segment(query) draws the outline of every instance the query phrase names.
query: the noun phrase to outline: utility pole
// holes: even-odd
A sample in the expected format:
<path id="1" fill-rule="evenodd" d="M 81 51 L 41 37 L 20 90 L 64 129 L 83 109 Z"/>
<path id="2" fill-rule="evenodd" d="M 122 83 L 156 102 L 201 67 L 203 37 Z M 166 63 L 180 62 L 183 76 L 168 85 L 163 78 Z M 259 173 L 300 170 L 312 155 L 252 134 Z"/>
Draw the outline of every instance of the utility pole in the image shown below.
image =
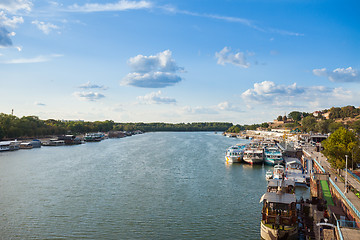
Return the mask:
<path id="1" fill-rule="evenodd" d="M 346 168 L 345 183 L 345 188 L 344 193 L 348 192 L 347 191 L 347 165 L 348 155 L 345 155 L 346 159 Z"/>

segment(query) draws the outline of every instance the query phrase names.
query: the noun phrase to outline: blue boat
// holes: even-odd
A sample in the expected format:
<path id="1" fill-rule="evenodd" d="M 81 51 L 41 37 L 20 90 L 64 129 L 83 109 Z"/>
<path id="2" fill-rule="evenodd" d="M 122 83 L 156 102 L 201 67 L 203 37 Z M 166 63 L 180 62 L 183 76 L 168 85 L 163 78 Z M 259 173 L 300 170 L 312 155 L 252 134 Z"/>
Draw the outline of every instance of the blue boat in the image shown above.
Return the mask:
<path id="1" fill-rule="evenodd" d="M 280 149 L 276 147 L 266 147 L 264 150 L 265 157 L 264 160 L 265 164 L 269 165 L 274 166 L 278 164 L 283 164 L 284 160 L 282 153 Z"/>

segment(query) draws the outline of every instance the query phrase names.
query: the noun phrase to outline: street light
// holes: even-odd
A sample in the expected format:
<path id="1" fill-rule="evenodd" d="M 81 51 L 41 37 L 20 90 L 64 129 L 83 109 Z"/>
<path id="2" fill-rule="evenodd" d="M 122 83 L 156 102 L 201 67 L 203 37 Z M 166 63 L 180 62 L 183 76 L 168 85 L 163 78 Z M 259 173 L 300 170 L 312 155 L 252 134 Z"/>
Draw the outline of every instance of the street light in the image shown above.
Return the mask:
<path id="1" fill-rule="evenodd" d="M 345 183 L 345 188 L 344 193 L 348 192 L 347 191 L 347 165 L 348 155 L 345 155 L 346 159 L 346 168 Z"/>

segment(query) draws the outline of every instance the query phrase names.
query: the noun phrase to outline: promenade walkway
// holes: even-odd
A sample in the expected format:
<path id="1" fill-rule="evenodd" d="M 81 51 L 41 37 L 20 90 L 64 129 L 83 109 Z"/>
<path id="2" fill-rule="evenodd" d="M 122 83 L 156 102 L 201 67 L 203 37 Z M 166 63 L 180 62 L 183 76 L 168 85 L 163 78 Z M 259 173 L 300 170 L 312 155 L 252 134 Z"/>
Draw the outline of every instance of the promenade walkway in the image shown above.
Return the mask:
<path id="1" fill-rule="evenodd" d="M 359 215 L 360 213 L 360 199 L 351 191 L 346 192 L 345 189 L 345 184 L 344 182 L 330 166 L 330 164 L 327 160 L 325 156 L 321 153 L 311 149 L 307 149 L 307 152 L 311 154 L 313 159 L 317 160 L 322 167 L 324 168 L 327 173 L 330 173 L 331 182 L 336 185 L 345 196 L 352 204 L 356 209 Z M 348 179 L 349 184 L 350 184 L 356 189 L 360 192 L 360 182 L 348 173 L 347 177 Z M 337 181 L 335 181 L 335 176 L 337 176 Z M 345 176 L 342 177 L 345 179 Z"/>

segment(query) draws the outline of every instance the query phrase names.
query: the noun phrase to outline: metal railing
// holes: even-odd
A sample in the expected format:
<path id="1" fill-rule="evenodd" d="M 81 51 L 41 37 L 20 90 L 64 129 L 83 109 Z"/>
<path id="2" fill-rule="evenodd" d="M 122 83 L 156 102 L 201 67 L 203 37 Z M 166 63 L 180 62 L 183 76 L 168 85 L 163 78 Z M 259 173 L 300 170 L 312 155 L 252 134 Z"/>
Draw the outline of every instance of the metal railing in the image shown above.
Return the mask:
<path id="1" fill-rule="evenodd" d="M 341 220 L 337 220 L 337 232 L 338 230 L 340 240 L 344 240 L 344 239 L 342 235 L 342 233 L 340 228 L 340 224 L 339 221 Z"/>
<path id="2" fill-rule="evenodd" d="M 316 163 L 322 172 L 325 173 L 325 170 L 320 164 L 317 160 L 313 159 L 314 163 L 315 161 Z"/>
<path id="3" fill-rule="evenodd" d="M 342 198 L 346 200 L 347 203 L 353 211 L 357 216 L 360 220 L 360 213 L 350 201 L 339 188 L 333 181 L 330 177 L 329 180 L 329 181 L 334 187 L 337 191 L 342 197 Z"/>

